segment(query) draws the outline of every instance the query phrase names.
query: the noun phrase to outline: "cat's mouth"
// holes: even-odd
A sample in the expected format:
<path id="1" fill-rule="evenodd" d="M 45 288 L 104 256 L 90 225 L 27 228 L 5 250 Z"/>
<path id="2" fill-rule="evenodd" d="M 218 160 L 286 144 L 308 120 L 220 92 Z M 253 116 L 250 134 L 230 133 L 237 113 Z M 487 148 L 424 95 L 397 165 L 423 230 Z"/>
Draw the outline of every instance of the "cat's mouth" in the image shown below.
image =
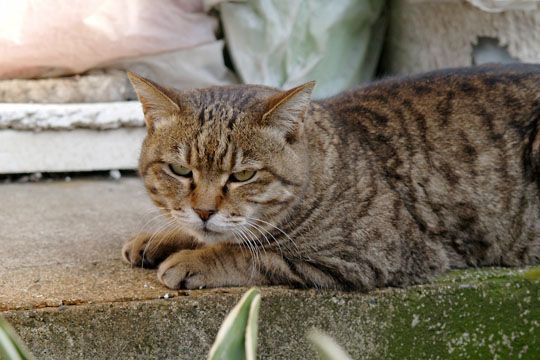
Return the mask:
<path id="1" fill-rule="evenodd" d="M 203 242 L 209 244 L 213 244 L 229 240 L 230 236 L 227 232 L 219 231 L 211 229 L 207 225 L 203 225 L 202 227 L 196 230 L 199 239 Z"/>
<path id="2" fill-rule="evenodd" d="M 204 224 L 202 227 L 201 232 L 205 234 L 219 234 L 220 232 L 210 229 L 207 224 Z"/>
<path id="3" fill-rule="evenodd" d="M 222 228 L 222 227 L 212 223 L 212 222 L 207 221 L 201 223 L 197 226 L 194 226 L 193 229 L 199 236 L 198 237 L 204 242 L 209 244 L 218 242 L 225 241 L 231 236 L 230 229 L 226 228 Z"/>
<path id="4" fill-rule="evenodd" d="M 180 223 L 182 227 L 203 242 L 209 244 L 221 242 L 236 242 L 237 234 L 237 228 L 243 224 L 244 219 L 235 218 L 231 219 L 219 214 L 215 214 L 205 221 L 195 216 L 190 216 L 184 213 L 177 211 L 172 211 L 171 213 L 173 218 L 174 218 Z"/>

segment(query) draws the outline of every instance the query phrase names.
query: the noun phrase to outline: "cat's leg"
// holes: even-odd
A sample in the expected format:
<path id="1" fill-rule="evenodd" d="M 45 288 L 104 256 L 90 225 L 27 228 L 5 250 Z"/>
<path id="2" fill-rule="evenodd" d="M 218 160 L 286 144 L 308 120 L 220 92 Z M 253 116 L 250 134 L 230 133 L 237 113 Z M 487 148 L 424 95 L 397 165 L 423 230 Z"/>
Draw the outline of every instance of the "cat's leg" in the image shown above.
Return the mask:
<path id="1" fill-rule="evenodd" d="M 178 289 L 191 289 L 230 286 L 243 286 L 279 284 L 297 286 L 305 286 L 304 281 L 291 271 L 283 257 L 271 251 L 260 249 L 256 252 L 251 252 L 246 248 L 233 244 L 218 244 L 193 250 L 183 250 L 171 255 L 159 266 L 158 275 L 159 280 L 169 288 Z"/>
<path id="2" fill-rule="evenodd" d="M 345 245 L 340 236 L 333 240 L 337 245 L 323 251 L 317 251 L 304 258 L 301 254 L 286 254 L 266 248 L 251 251 L 238 245 L 225 243 L 207 246 L 192 250 L 182 250 L 169 256 L 159 267 L 158 278 L 167 287 L 175 289 L 189 289 L 232 286 L 273 285 L 366 291 L 385 286 L 402 286 L 423 283 L 444 271 L 448 268 L 448 259 L 441 245 L 427 237 L 416 225 L 404 208 L 399 221 L 394 225 L 381 214 L 377 224 L 367 223 L 364 228 L 372 227 L 372 232 L 361 231 Z M 315 238 L 317 243 L 321 242 L 320 238 Z M 323 235 L 327 240 L 330 235 Z"/>
<path id="3" fill-rule="evenodd" d="M 425 246 L 412 246 L 411 252 L 420 254 L 407 259 L 399 259 L 401 254 L 396 253 L 393 265 L 389 266 L 385 261 L 361 257 L 357 258 L 355 262 L 346 261 L 335 256 L 312 256 L 309 260 L 285 257 L 273 251 L 259 250 L 256 254 L 238 245 L 228 244 L 218 244 L 191 250 L 182 250 L 170 255 L 158 268 L 158 279 L 166 286 L 173 289 L 191 289 L 236 286 L 271 285 L 285 285 L 294 287 L 366 291 L 385 286 L 401 286 L 422 283 L 445 268 L 446 261 L 442 260 L 433 266 L 432 262 L 417 257 L 425 255 Z M 410 268 L 411 263 L 415 263 L 414 269 Z"/>
<path id="4" fill-rule="evenodd" d="M 168 231 L 170 232 L 146 233 L 140 233 L 132 238 L 123 246 L 122 251 L 123 259 L 128 263 L 135 266 L 140 266 L 146 268 L 155 268 L 171 254 L 183 249 L 194 249 L 201 246 L 193 237 L 177 231 Z"/>

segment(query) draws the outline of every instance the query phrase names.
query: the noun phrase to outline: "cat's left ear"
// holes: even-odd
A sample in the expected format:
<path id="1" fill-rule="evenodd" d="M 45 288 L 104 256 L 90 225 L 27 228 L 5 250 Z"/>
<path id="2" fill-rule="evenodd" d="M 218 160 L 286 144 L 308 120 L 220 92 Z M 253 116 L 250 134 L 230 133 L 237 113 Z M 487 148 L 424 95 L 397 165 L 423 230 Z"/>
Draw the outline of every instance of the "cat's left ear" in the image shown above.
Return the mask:
<path id="1" fill-rule="evenodd" d="M 315 85 L 315 81 L 312 81 L 276 95 L 271 98 L 267 103 L 268 109 L 262 117 L 262 124 L 281 131 L 289 142 L 293 142 L 298 139 L 306 113 L 310 104 L 312 91 Z"/>
<path id="2" fill-rule="evenodd" d="M 179 105 L 167 94 L 167 90 L 149 80 L 139 76 L 129 71 L 127 75 L 142 105 L 146 124 L 148 129 L 152 130 L 158 122 L 167 118 L 172 114 L 179 111 L 180 109 Z"/>

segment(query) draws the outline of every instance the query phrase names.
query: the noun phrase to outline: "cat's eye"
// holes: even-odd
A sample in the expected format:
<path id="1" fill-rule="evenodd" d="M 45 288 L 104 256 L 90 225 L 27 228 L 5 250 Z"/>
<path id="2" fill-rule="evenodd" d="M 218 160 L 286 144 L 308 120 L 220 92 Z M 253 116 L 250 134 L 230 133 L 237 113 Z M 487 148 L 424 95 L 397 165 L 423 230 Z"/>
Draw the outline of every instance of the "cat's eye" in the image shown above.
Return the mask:
<path id="1" fill-rule="evenodd" d="M 250 180 L 256 173 L 255 171 L 245 170 L 244 171 L 236 172 L 232 174 L 230 178 L 231 178 L 232 181 L 240 182 L 244 182 Z"/>
<path id="2" fill-rule="evenodd" d="M 192 171 L 188 168 L 182 165 L 170 164 L 169 167 L 171 171 L 175 174 L 179 176 L 186 177 L 191 177 L 192 175 Z"/>

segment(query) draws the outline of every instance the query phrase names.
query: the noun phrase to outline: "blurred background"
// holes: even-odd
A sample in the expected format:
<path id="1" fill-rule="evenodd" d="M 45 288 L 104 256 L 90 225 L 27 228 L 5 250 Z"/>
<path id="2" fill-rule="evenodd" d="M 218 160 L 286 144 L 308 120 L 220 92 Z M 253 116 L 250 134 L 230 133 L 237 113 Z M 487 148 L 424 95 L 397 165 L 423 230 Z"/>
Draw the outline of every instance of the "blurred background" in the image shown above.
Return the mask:
<path id="1" fill-rule="evenodd" d="M 115 178 L 136 168 L 139 149 L 145 133 L 142 113 L 126 76 L 126 71 L 130 70 L 165 85 L 180 89 L 240 83 L 263 84 L 285 89 L 316 79 L 315 99 L 332 96 L 348 88 L 383 76 L 412 74 L 445 67 L 472 66 L 484 63 L 540 62 L 540 10 L 538 0 L 396 0 L 392 1 L 360 0 L 248 0 L 244 1 L 208 0 L 19 0 L 0 2 L 0 179 L 5 182 L 39 180 L 52 174 L 69 179 L 70 173 L 103 171 Z"/>

